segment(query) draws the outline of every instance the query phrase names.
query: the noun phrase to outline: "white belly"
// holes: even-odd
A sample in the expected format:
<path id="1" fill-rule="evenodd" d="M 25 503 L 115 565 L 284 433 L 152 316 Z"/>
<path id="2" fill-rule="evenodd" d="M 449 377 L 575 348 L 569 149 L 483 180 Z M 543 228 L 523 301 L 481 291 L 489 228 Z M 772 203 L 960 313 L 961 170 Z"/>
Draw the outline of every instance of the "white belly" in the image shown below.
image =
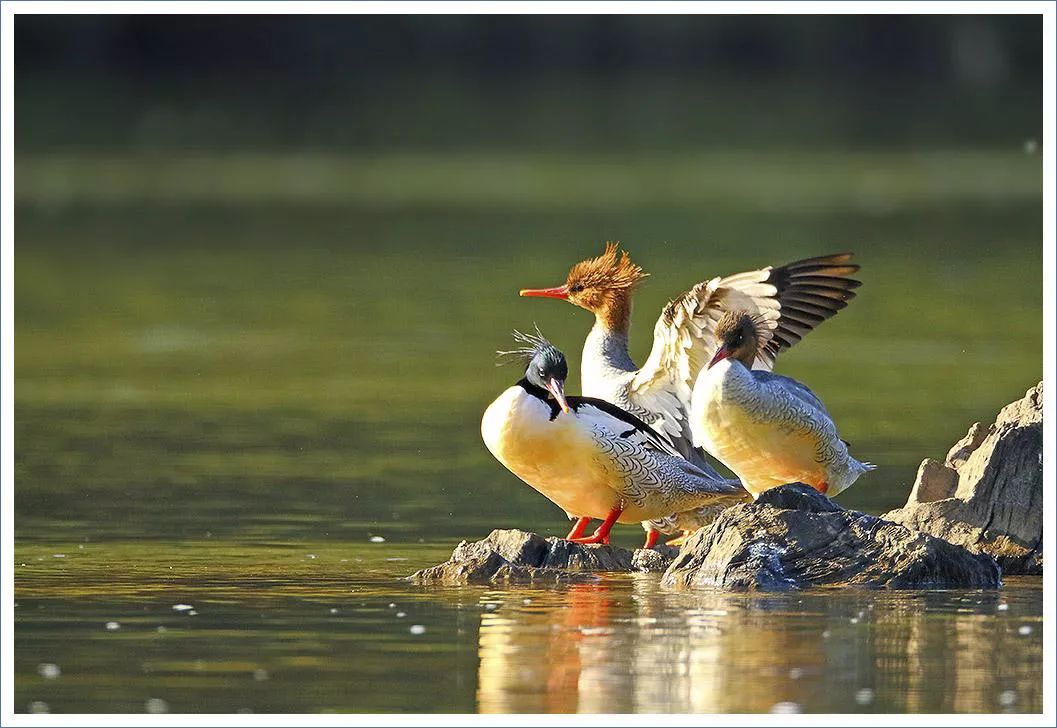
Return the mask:
<path id="1" fill-rule="evenodd" d="M 552 421 L 549 407 L 523 390 L 519 385 L 507 390 L 486 409 L 482 421 L 482 437 L 490 452 L 517 477 L 541 493 L 569 514 L 594 518 L 605 518 L 609 511 L 619 503 L 619 496 L 611 485 L 617 476 L 599 454 L 594 442 L 578 424 L 574 415 L 561 413 Z"/>
<path id="2" fill-rule="evenodd" d="M 692 416 L 697 442 L 736 474 L 750 493 L 757 495 L 770 488 L 792 482 L 800 482 L 817 487 L 826 481 L 826 471 L 817 460 L 817 441 L 811 434 L 754 416 L 748 408 L 754 406 L 746 390 L 731 385 L 728 362 L 721 362 L 700 379 L 694 393 Z"/>

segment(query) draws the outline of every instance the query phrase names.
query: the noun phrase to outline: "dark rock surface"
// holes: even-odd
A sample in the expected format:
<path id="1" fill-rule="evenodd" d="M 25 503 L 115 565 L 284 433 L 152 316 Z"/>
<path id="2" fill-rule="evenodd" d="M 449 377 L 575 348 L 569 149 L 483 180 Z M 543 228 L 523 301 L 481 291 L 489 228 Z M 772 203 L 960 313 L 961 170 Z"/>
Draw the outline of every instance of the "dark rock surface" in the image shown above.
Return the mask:
<path id="1" fill-rule="evenodd" d="M 1042 574 L 1042 385 L 1041 381 L 1021 399 L 1005 406 L 990 427 L 975 423 L 965 437 L 952 447 L 943 463 L 928 458 L 922 463 L 908 501 L 904 507 L 885 514 L 884 518 L 963 546 L 972 551 L 989 553 L 998 561 L 1004 574 Z"/>
<path id="2" fill-rule="evenodd" d="M 452 586 L 509 582 L 556 583 L 588 579 L 599 572 L 663 571 L 676 555 L 677 549 L 662 547 L 650 551 L 639 549 L 633 552 L 623 548 L 596 544 L 588 545 L 576 544 L 554 537 L 547 538 L 519 530 L 495 530 L 482 540 L 474 542 L 460 542 L 447 562 L 415 573 L 409 579 L 416 584 Z"/>
<path id="3" fill-rule="evenodd" d="M 734 590 L 776 590 L 843 585 L 882 588 L 948 588 L 961 587 L 996 588 L 1001 585 L 999 565 L 987 554 L 974 554 L 964 548 L 877 517 L 844 509 L 810 487 L 796 484 L 769 490 L 753 503 L 734 506 L 726 510 L 714 523 L 692 535 L 665 573 L 663 584 L 677 588 L 707 587 Z"/>

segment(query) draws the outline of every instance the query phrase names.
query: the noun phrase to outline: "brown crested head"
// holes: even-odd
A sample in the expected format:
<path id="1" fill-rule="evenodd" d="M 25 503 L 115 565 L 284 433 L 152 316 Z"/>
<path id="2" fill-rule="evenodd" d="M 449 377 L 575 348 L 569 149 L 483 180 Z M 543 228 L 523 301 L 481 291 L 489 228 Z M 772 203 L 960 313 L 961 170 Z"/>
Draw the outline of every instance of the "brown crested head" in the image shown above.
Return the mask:
<path id="1" fill-rule="evenodd" d="M 602 254 L 582 261 L 572 266 L 568 274 L 565 286 L 568 291 L 568 300 L 573 303 L 590 311 L 597 312 L 609 302 L 613 294 L 630 294 L 641 280 L 648 276 L 641 267 L 632 262 L 627 251 L 619 251 L 618 244 L 608 241 Z"/>
<path id="2" fill-rule="evenodd" d="M 739 361 L 750 369 L 759 351 L 761 322 L 756 317 L 745 311 L 728 311 L 722 316 L 717 325 L 715 332 L 719 345 L 715 355 L 709 364 L 709 368 L 724 359 L 729 358 Z"/>
<path id="3" fill-rule="evenodd" d="M 579 262 L 570 269 L 565 284 L 554 288 L 544 289 L 522 289 L 519 295 L 526 296 L 556 298 L 566 300 L 595 314 L 597 319 L 606 327 L 613 330 L 626 330 L 630 323 L 631 294 L 638 283 L 649 275 L 632 262 L 627 252 L 619 251 L 617 243 L 607 242 L 602 255 Z"/>

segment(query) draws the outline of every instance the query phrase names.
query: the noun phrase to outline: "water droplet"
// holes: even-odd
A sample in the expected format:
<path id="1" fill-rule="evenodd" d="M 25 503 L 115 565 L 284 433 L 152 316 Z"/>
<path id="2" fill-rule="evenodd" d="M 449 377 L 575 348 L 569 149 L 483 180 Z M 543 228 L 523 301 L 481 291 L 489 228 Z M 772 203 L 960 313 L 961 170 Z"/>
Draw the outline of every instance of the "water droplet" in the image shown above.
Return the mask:
<path id="1" fill-rule="evenodd" d="M 528 598 L 524 598 L 522 601 L 523 605 L 528 605 L 532 603 L 532 599 Z"/>
<path id="2" fill-rule="evenodd" d="M 828 639 L 832 635 L 831 634 L 830 630 L 824 630 L 820 636 L 824 639 Z"/>
<path id="3" fill-rule="evenodd" d="M 335 607 L 329 609 L 329 613 L 332 614 L 337 614 L 339 613 L 339 609 Z"/>
<path id="4" fill-rule="evenodd" d="M 800 705 L 794 702 L 784 701 L 775 704 L 770 708 L 770 713 L 775 714 L 793 714 L 800 713 L 801 709 Z"/>
<path id="5" fill-rule="evenodd" d="M 172 606 L 172 610 L 179 612 L 185 611 L 189 611 L 193 609 L 193 605 L 180 603 Z"/>
<path id="6" fill-rule="evenodd" d="M 409 628 L 409 632 L 413 635 L 420 635 L 425 634 L 426 630 L 425 626 L 421 625 L 413 625 Z"/>
<path id="7" fill-rule="evenodd" d="M 789 670 L 789 675 L 790 679 L 797 680 L 803 676 L 804 672 L 802 668 L 794 667 Z"/>
<path id="8" fill-rule="evenodd" d="M 192 609 L 187 612 L 188 617 L 189 616 L 195 616 L 199 613 L 196 610 Z"/>
<path id="9" fill-rule="evenodd" d="M 264 681 L 269 679 L 270 677 L 269 673 L 266 670 L 258 668 L 253 671 L 253 679 L 256 681 Z"/>
<path id="10" fill-rule="evenodd" d="M 488 603 L 484 605 L 484 607 L 486 611 L 495 611 L 498 607 L 498 605 L 494 603 Z"/>
<path id="11" fill-rule="evenodd" d="M 28 712 L 36 714 L 45 714 L 50 713 L 50 707 L 45 701 L 32 701 L 28 707 Z"/>
<path id="12" fill-rule="evenodd" d="M 106 630 L 110 631 L 114 631 L 119 630 L 121 626 L 119 622 L 115 621 L 110 621 L 105 624 Z"/>
<path id="13" fill-rule="evenodd" d="M 388 608 L 393 609 L 397 606 L 396 605 L 395 603 L 389 603 L 388 606 Z"/>
<path id="14" fill-rule="evenodd" d="M 372 543 L 384 543 L 386 539 L 384 537 L 380 536 L 371 536 L 368 540 Z"/>
<path id="15" fill-rule="evenodd" d="M 860 621 L 858 617 L 853 617 L 849 620 L 851 624 L 856 624 Z"/>
<path id="16" fill-rule="evenodd" d="M 307 558 L 310 559 L 315 559 L 318 557 L 314 554 L 307 554 Z"/>
<path id="17" fill-rule="evenodd" d="M 146 701 L 145 706 L 146 712 L 150 714 L 164 714 L 169 712 L 169 705 L 165 700 L 158 698 L 151 698 Z"/>
<path id="18" fill-rule="evenodd" d="M 66 558 L 66 554 L 62 553 L 57 553 L 52 555 L 53 557 L 58 559 L 61 558 Z"/>
<path id="19" fill-rule="evenodd" d="M 1018 629 L 1018 633 L 1023 636 L 1030 635 L 1033 631 L 1031 626 L 1027 625 L 1023 625 Z"/>
<path id="20" fill-rule="evenodd" d="M 406 617 L 406 613 L 401 611 L 396 613 L 396 618 L 402 618 Z"/>
<path id="21" fill-rule="evenodd" d="M 862 688 L 857 691 L 855 695 L 856 703 L 860 705 L 866 705 L 873 702 L 875 695 L 874 691 L 869 688 Z"/>
<path id="22" fill-rule="evenodd" d="M 1014 705 L 1017 701 L 1017 695 L 1015 691 L 1011 690 L 1006 690 L 1001 693 L 998 698 L 999 702 L 1002 706 L 1007 707 Z"/>
<path id="23" fill-rule="evenodd" d="M 61 676 L 61 670 L 59 666 L 53 663 L 43 663 L 38 666 L 37 671 L 43 678 L 51 680 L 56 679 Z"/>
<path id="24" fill-rule="evenodd" d="M 1009 605 L 1006 603 L 1000 603 L 997 607 L 998 612 L 999 611 L 1006 611 L 1009 609 Z"/>
<path id="25" fill-rule="evenodd" d="M 167 632 L 167 628 L 162 625 L 157 627 L 156 632 L 159 633 L 163 633 Z"/>

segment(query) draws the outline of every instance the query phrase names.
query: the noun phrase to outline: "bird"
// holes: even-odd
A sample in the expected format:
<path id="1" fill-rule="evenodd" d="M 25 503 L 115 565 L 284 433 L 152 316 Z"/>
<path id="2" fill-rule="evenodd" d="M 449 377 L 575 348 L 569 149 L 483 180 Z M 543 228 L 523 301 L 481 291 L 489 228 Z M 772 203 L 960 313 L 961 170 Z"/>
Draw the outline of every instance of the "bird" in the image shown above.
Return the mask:
<path id="1" fill-rule="evenodd" d="M 712 504 L 725 499 L 740 501 L 748 496 L 737 480 L 711 475 L 687 460 L 664 438 L 636 416 L 603 399 L 565 395 L 564 386 L 569 372 L 565 355 L 537 330 L 535 335 L 515 332 L 515 339 L 523 346 L 507 354 L 521 355 L 528 362 L 523 377 L 486 407 L 481 423 L 481 435 L 489 451 L 508 470 L 560 507 L 575 522 L 566 539 L 579 543 L 608 543 L 614 523 L 635 523 Z M 592 519 L 603 521 L 591 535 L 583 534 Z"/>
<path id="2" fill-rule="evenodd" d="M 704 280 L 668 302 L 655 323 L 653 348 L 644 365 L 639 369 L 628 352 L 632 298 L 637 287 L 647 275 L 616 242 L 607 242 L 601 255 L 581 261 L 569 269 L 564 285 L 542 289 L 520 289 L 520 296 L 557 298 L 592 312 L 596 320 L 585 341 L 581 364 L 581 393 L 613 403 L 649 424 L 697 467 L 720 478 L 701 450 L 693 446 L 689 415 L 692 388 L 700 370 L 717 351 L 716 325 L 726 311 L 745 310 L 775 319 L 775 330 L 752 364 L 755 369 L 772 370 L 777 354 L 798 342 L 813 329 L 849 304 L 861 282 L 847 276 L 860 270 L 849 252 L 798 260 L 779 267 L 767 267 Z M 682 514 L 682 521 L 688 525 L 708 523 L 714 508 L 698 514 Z M 643 526 L 649 535 L 652 529 L 672 533 L 674 513 L 669 518 Z"/>
<path id="3" fill-rule="evenodd" d="M 724 314 L 715 329 L 719 347 L 695 383 L 691 403 L 691 423 L 695 444 L 702 446 L 736 474 L 754 498 L 770 488 L 793 482 L 803 483 L 830 497 L 838 495 L 875 466 L 852 457 L 825 406 L 809 388 L 794 379 L 767 371 L 752 369 L 753 364 L 775 334 L 775 321 L 744 311 L 732 311 Z"/>

